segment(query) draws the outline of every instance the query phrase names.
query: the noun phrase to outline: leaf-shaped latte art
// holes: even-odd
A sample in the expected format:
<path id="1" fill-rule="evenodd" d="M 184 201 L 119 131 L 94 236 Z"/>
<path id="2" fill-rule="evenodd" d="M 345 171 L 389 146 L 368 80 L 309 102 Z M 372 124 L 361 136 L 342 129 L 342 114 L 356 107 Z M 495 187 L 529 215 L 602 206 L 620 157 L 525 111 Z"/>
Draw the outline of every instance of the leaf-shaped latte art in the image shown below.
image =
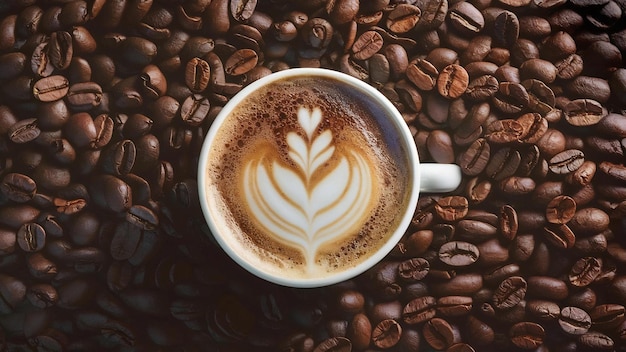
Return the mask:
<path id="1" fill-rule="evenodd" d="M 296 132 L 289 132 L 286 137 L 289 148 L 288 157 L 297 165 L 297 169 L 264 155 L 257 160 L 250 161 L 244 169 L 243 186 L 245 202 L 256 225 L 271 233 L 286 244 L 300 249 L 304 254 L 309 268 L 314 267 L 314 259 L 319 247 L 330 240 L 355 234 L 366 221 L 372 206 L 374 175 L 365 156 L 361 155 L 358 150 L 346 150 L 340 155 L 336 155 L 338 161 L 332 169 L 315 182 L 312 181 L 314 174 L 333 157 L 336 150 L 330 129 L 315 135 L 323 116 L 319 109 L 308 110 L 301 107 L 298 112 L 298 123 L 304 133 L 305 138 Z"/>

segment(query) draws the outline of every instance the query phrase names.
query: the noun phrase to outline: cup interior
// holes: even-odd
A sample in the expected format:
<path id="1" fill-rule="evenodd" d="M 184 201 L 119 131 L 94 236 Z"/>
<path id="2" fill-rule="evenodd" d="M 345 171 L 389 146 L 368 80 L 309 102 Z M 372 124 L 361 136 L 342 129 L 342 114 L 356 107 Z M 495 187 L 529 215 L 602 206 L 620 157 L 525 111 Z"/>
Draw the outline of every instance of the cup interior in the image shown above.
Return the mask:
<path id="1" fill-rule="evenodd" d="M 386 256 L 401 238 L 410 224 L 418 199 L 420 186 L 418 153 L 412 135 L 401 115 L 389 100 L 380 92 L 364 82 L 342 73 L 330 70 L 313 68 L 297 68 L 278 72 L 262 78 L 252 83 L 243 89 L 224 106 L 211 126 L 205 139 L 200 155 L 198 171 L 198 188 L 201 207 L 208 225 L 215 239 L 222 248 L 232 259 L 249 272 L 263 279 L 280 285 L 301 288 L 319 287 L 334 284 L 357 276 L 376 264 Z M 392 131 L 384 131 L 386 138 L 394 138 L 400 142 L 406 152 L 407 168 L 407 200 L 403 209 L 399 209 L 403 214 L 397 226 L 387 241 L 367 258 L 354 266 L 348 267 L 344 270 L 332 273 L 322 277 L 285 277 L 277 273 L 271 273 L 263 270 L 233 246 L 233 241 L 228 240 L 232 234 L 221 215 L 220 210 L 211 205 L 209 198 L 210 191 L 207 186 L 208 170 L 213 167 L 210 162 L 209 154 L 222 127 L 229 123 L 228 119 L 232 117 L 233 110 L 257 90 L 275 81 L 302 76 L 321 78 L 329 78 L 337 80 L 367 97 L 369 102 L 377 105 L 385 111 L 386 125 L 393 126 Z"/>

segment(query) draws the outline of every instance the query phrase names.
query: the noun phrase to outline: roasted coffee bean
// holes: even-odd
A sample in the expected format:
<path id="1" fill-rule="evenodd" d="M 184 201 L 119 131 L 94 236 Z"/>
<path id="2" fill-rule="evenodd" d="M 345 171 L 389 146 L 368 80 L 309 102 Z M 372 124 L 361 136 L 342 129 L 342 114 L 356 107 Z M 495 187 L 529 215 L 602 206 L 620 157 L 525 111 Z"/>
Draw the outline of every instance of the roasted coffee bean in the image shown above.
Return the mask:
<path id="1" fill-rule="evenodd" d="M 528 106 L 529 102 L 529 96 L 526 90 L 521 84 L 512 82 L 500 82 L 498 90 L 493 97 L 492 102 L 494 106 L 502 112 L 511 114 L 514 113 L 518 113 Z"/>
<path id="2" fill-rule="evenodd" d="M 577 210 L 572 219 L 568 224 L 576 233 L 585 234 L 596 234 L 606 230 L 609 227 L 610 221 L 608 214 L 604 211 L 598 208 L 591 207 L 588 207 Z"/>
<path id="3" fill-rule="evenodd" d="M 259 59 L 258 54 L 254 50 L 250 49 L 241 49 L 234 52 L 226 61 L 224 67 L 227 74 L 235 76 L 244 74 L 250 71 L 256 66 Z"/>
<path id="4" fill-rule="evenodd" d="M 427 321 L 435 316 L 436 312 L 435 308 L 436 306 L 436 299 L 431 296 L 425 296 L 423 297 L 417 298 L 407 303 L 404 308 L 402 313 L 402 317 L 405 323 L 412 325 Z"/>
<path id="5" fill-rule="evenodd" d="M 464 35 L 470 35 L 478 33 L 482 30 L 485 24 L 483 16 L 479 10 L 469 2 L 459 2 L 450 7 L 448 12 L 448 16 L 451 26 Z"/>
<path id="6" fill-rule="evenodd" d="M 469 146 L 469 148 L 459 155 L 458 163 L 463 173 L 469 176 L 476 176 L 482 172 L 488 164 L 490 156 L 490 146 L 484 138 L 479 138 Z"/>
<path id="7" fill-rule="evenodd" d="M 592 99 L 576 99 L 567 104 L 564 111 L 566 121 L 573 126 L 589 126 L 597 124 L 607 113 L 605 108 L 598 102 Z"/>
<path id="8" fill-rule="evenodd" d="M 415 63 L 411 64 L 407 67 L 406 72 L 407 77 L 418 89 L 426 91 L 430 91 L 435 87 L 439 73 L 437 69 L 433 64 L 428 61 L 424 59 L 418 59 Z"/>
<path id="9" fill-rule="evenodd" d="M 592 257 L 583 257 L 575 262 L 571 269 L 568 277 L 570 282 L 574 286 L 579 287 L 583 287 L 588 285 L 592 283 L 596 278 L 600 274 L 602 265 L 600 260 L 596 258 Z"/>
<path id="10" fill-rule="evenodd" d="M 351 48 L 352 56 L 357 60 L 366 60 L 370 58 L 375 54 L 382 48 L 383 44 L 383 39 L 381 35 L 377 32 L 373 31 L 366 31 L 357 38 Z"/>
<path id="11" fill-rule="evenodd" d="M 380 348 L 390 348 L 396 345 L 399 341 L 402 334 L 402 328 L 400 324 L 396 321 L 392 319 L 386 319 L 377 324 L 374 328 L 371 335 L 372 343 L 376 346 Z"/>
<path id="12" fill-rule="evenodd" d="M 591 327 L 592 323 L 589 314 L 580 308 L 568 306 L 561 309 L 560 318 L 559 316 L 558 323 L 562 330 L 568 334 L 575 335 L 581 335 L 586 333 Z"/>
<path id="13" fill-rule="evenodd" d="M 495 307 L 499 309 L 508 309 L 518 304 L 525 297 L 527 289 L 527 284 L 523 277 L 517 276 L 513 276 L 502 281 L 494 292 L 492 301 Z"/>
<path id="14" fill-rule="evenodd" d="M 545 300 L 529 300 L 526 306 L 530 314 L 537 318 L 541 320 L 548 321 L 555 320 L 559 318 L 561 309 L 560 309 L 559 305 L 553 302 Z"/>
<path id="15" fill-rule="evenodd" d="M 63 31 L 59 31 L 51 34 L 49 43 L 47 47 L 47 57 L 52 65 L 58 69 L 63 70 L 68 68 L 71 62 L 73 55 L 73 43 L 72 36 L 70 33 Z"/>
<path id="16" fill-rule="evenodd" d="M 555 62 L 554 64 L 557 70 L 557 77 L 561 79 L 572 79 L 578 76 L 582 73 L 583 69 L 583 60 L 578 54 L 572 54 Z"/>
<path id="17" fill-rule="evenodd" d="M 512 326 L 509 331 L 510 338 L 512 343 L 519 348 L 526 349 L 535 349 L 541 346 L 546 336 L 544 328 L 539 324 L 532 322 L 519 322 Z"/>
<path id="18" fill-rule="evenodd" d="M 437 313 L 447 317 L 453 317 L 462 316 L 468 314 L 471 310 L 473 305 L 473 301 L 471 297 L 465 296 L 445 296 L 437 299 Z"/>
<path id="19" fill-rule="evenodd" d="M 38 126 L 38 118 L 30 118 L 28 119 L 20 120 L 11 126 L 7 132 L 10 140 L 15 143 L 21 144 L 29 142 L 35 139 L 40 135 L 41 131 Z"/>
<path id="20" fill-rule="evenodd" d="M 605 174 L 616 180 L 621 181 L 626 181 L 626 166 L 620 164 L 616 164 L 606 161 L 602 161 L 598 166 L 599 170 Z"/>
<path id="21" fill-rule="evenodd" d="M 585 159 L 584 153 L 582 151 L 574 149 L 568 149 L 553 156 L 549 161 L 549 167 L 552 172 L 556 174 L 567 174 L 575 171 L 584 163 Z"/>
<path id="22" fill-rule="evenodd" d="M 448 221 L 455 221 L 463 218 L 467 214 L 468 206 L 468 202 L 466 198 L 459 196 L 451 196 L 449 197 L 445 197 L 438 200 L 435 205 L 435 209 L 437 213 L 443 220 Z"/>
<path id="23" fill-rule="evenodd" d="M 609 351 L 614 349 L 615 341 L 610 337 L 600 332 L 594 331 L 590 331 L 578 337 L 579 344 L 587 349 L 600 351 L 603 350 Z"/>
<path id="24" fill-rule="evenodd" d="M 570 221 L 573 217 L 576 211 L 576 204 L 574 200 L 569 196 L 559 195 L 552 199 L 548 204 L 546 210 L 546 218 L 549 223 L 558 224 L 564 224 Z"/>
<path id="25" fill-rule="evenodd" d="M 69 81 L 63 76 L 58 75 L 54 75 L 40 79 L 33 85 L 32 91 L 35 98 L 40 101 L 45 102 L 49 102 L 57 100 L 62 98 L 66 96 L 69 90 Z"/>
<path id="26" fill-rule="evenodd" d="M 469 77 L 466 70 L 460 65 L 453 64 L 445 67 L 438 76 L 437 83 L 437 88 L 440 95 L 450 99 L 459 98 L 466 90 L 469 83 Z"/>
<path id="27" fill-rule="evenodd" d="M 401 262 L 398 267 L 398 274 L 401 279 L 406 282 L 414 282 L 423 279 L 427 275 L 429 271 L 430 265 L 428 261 L 422 258 L 413 258 L 408 260 Z"/>
<path id="28" fill-rule="evenodd" d="M 626 137 L 626 127 L 624 127 L 625 116 L 620 114 L 610 113 L 602 118 L 596 126 L 596 130 L 601 133 L 607 136 L 621 137 L 622 138 Z"/>
<path id="29" fill-rule="evenodd" d="M 458 222 L 456 228 L 456 235 L 461 239 L 467 241 L 473 241 L 480 242 L 484 241 L 493 237 L 497 234 L 497 229 L 495 226 L 483 221 L 472 219 L 463 219 Z"/>
<path id="30" fill-rule="evenodd" d="M 17 242 L 21 249 L 27 252 L 34 252 L 42 250 L 45 244 L 46 235 L 45 231 L 39 224 L 35 223 L 26 223 L 20 227 L 17 233 Z"/>
<path id="31" fill-rule="evenodd" d="M 409 31 L 414 28 L 420 19 L 421 15 L 421 11 L 419 7 L 413 5 L 407 4 L 398 4 L 389 14 L 387 18 L 386 25 L 389 30 L 394 33 L 405 33 Z"/>
<path id="32" fill-rule="evenodd" d="M 465 266 L 470 265 L 476 262 L 480 255 L 478 248 L 471 243 L 459 241 L 452 241 L 444 244 L 439 248 L 438 255 L 439 258 L 442 262 L 451 266 Z"/>
<path id="33" fill-rule="evenodd" d="M 617 327 L 624 322 L 624 306 L 619 304 L 602 304 L 593 308 L 590 313 L 590 316 L 592 320 L 593 326 L 599 329 L 613 329 Z"/>
<path id="34" fill-rule="evenodd" d="M 23 53 L 19 52 L 9 53 L 0 56 L 0 69 L 3 71 L 0 74 L 0 79 L 11 79 L 15 78 L 20 75 L 23 71 L 27 63 L 26 61 L 26 57 Z M 34 72 L 37 73 L 39 65 L 33 63 L 33 58 L 31 60 L 31 66 L 35 67 Z M 39 61 L 38 59 L 41 55 L 41 53 L 33 53 L 33 57 L 37 57 L 34 61 Z M 50 74 L 52 72 L 45 67 L 41 72 Z M 45 48 L 45 44 L 40 45 Z"/>
<path id="35" fill-rule="evenodd" d="M 554 225 L 545 227 L 544 230 L 545 237 L 548 242 L 559 248 L 567 249 L 573 247 L 576 237 L 574 233 L 567 225 L 563 224 Z"/>
<path id="36" fill-rule="evenodd" d="M 519 122 L 515 120 L 511 119 L 504 119 L 502 120 L 497 120 L 487 126 L 485 137 L 489 142 L 496 144 L 503 144 L 515 142 L 520 140 L 525 134 L 525 129 L 523 125 Z"/>
<path id="37" fill-rule="evenodd" d="M 492 155 L 489 162 L 484 170 L 487 176 L 497 181 L 500 181 L 515 174 L 521 162 L 521 156 L 519 152 L 507 147 L 502 149 L 493 154 Z"/>
<path id="38" fill-rule="evenodd" d="M 37 191 L 36 183 L 31 178 L 26 175 L 15 173 L 9 173 L 4 176 L 0 185 L 0 190 L 5 197 L 15 202 L 23 203 L 32 199 Z"/>
<path id="39" fill-rule="evenodd" d="M 499 82 L 495 77 L 489 74 L 485 74 L 474 79 L 469 82 L 466 92 L 467 96 L 473 100 L 479 101 L 483 101 L 488 100 L 495 95 L 498 90 L 499 86 Z"/>
<path id="40" fill-rule="evenodd" d="M 205 90 L 209 84 L 209 80 L 211 73 L 210 67 L 208 63 L 202 59 L 196 57 L 188 61 L 185 72 L 185 82 L 188 87 L 194 92 L 201 92 Z"/>
<path id="41" fill-rule="evenodd" d="M 508 240 L 512 240 L 516 237 L 519 227 L 517 213 L 514 208 L 509 205 L 505 205 L 501 207 L 499 219 L 499 225 L 500 231 L 504 238 Z"/>
<path id="42" fill-rule="evenodd" d="M 422 329 L 422 331 L 424 338 L 429 345 L 438 350 L 443 350 L 450 346 L 456 342 L 455 333 L 453 328 L 448 322 L 443 319 L 439 318 L 434 318 L 425 323 Z"/>

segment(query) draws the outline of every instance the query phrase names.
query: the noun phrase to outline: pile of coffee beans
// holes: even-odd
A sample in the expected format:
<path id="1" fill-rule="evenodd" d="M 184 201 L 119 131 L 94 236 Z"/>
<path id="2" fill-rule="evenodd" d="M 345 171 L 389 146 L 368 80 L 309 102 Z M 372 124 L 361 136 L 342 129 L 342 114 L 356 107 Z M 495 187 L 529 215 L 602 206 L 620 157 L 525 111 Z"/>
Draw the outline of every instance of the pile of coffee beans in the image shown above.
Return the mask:
<path id="1" fill-rule="evenodd" d="M 254 351 L 335 352 L 360 351 L 626 351 L 626 117 L 621 112 L 626 109 L 626 0 L 611 0 L 9 0 L 0 2 L 0 351 Z M 241 270 L 213 242 L 199 208 L 196 178 L 197 159 L 206 132 L 222 106 L 243 87 L 262 76 L 292 67 L 325 67 L 363 79 L 384 93 L 400 110 L 413 133 L 423 161 L 460 164 L 464 175 L 462 186 L 449 194 L 422 195 L 410 229 L 386 259 L 356 279 L 321 289 L 299 290 L 271 285 Z"/>

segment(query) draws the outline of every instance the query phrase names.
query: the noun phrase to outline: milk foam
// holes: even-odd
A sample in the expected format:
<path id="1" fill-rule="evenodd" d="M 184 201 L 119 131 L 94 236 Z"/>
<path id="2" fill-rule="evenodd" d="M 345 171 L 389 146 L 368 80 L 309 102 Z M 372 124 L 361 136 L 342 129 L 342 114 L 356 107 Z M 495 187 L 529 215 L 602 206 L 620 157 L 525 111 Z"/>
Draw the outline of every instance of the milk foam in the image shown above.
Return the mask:
<path id="1" fill-rule="evenodd" d="M 230 114 L 230 122 L 223 125 L 211 151 L 207 181 L 207 200 L 220 222 L 217 226 L 232 234 L 225 239 L 252 265 L 285 277 L 321 277 L 357 264 L 384 244 L 401 217 L 410 192 L 407 182 L 407 161 L 401 143 L 385 132 L 394 126 L 376 120 L 377 114 L 385 113 L 350 89 L 342 89 L 341 83 L 329 79 L 313 80 L 304 77 L 300 80 L 276 82 L 252 95 Z"/>
<path id="2" fill-rule="evenodd" d="M 256 225 L 273 234 L 278 240 L 297 247 L 304 253 L 307 271 L 314 271 L 315 259 L 319 247 L 330 240 L 346 237 L 356 232 L 364 225 L 377 198 L 377 181 L 370 161 L 358 151 L 344 150 L 336 166 L 323 174 L 317 182 L 313 182 L 313 175 L 337 153 L 331 130 L 325 130 L 318 135 L 314 135 L 322 118 L 319 108 L 308 109 L 301 106 L 298 110 L 298 123 L 305 136 L 292 131 L 287 134 L 288 155 L 298 167 L 294 168 L 271 158 L 271 154 L 259 155 L 258 159 L 250 160 L 245 167 L 241 185 L 244 197 L 244 203 Z"/>

